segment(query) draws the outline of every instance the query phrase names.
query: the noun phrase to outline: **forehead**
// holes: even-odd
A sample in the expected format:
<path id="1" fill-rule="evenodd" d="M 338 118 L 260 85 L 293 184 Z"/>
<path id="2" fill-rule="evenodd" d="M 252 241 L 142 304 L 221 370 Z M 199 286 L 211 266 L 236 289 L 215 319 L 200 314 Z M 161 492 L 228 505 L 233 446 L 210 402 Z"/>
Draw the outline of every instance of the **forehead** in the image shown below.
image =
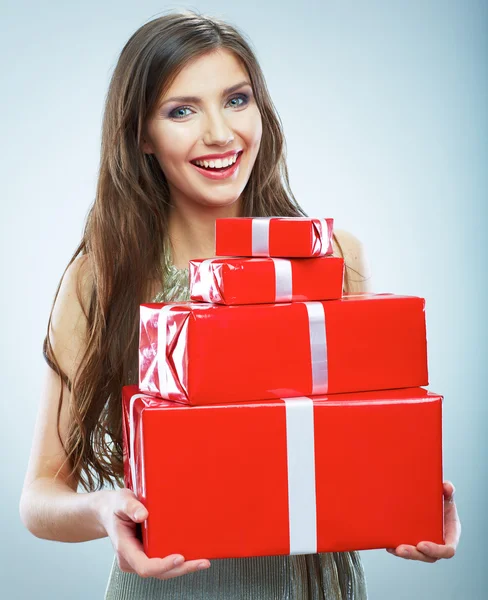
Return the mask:
<path id="1" fill-rule="evenodd" d="M 218 93 L 223 89 L 242 80 L 249 80 L 247 72 L 244 66 L 236 56 L 228 50 L 220 49 L 193 59 L 181 70 L 163 96 L 163 100 L 168 97 L 190 93 L 196 95 Z"/>

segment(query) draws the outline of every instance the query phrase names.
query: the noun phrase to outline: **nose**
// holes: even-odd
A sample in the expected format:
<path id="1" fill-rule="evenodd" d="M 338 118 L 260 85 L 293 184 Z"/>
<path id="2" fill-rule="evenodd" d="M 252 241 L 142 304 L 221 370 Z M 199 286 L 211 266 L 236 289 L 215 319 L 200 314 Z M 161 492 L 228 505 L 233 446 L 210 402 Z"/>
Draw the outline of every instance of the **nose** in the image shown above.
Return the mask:
<path id="1" fill-rule="evenodd" d="M 208 115 L 208 117 L 205 122 L 205 127 L 203 136 L 203 140 L 206 146 L 210 146 L 215 145 L 220 146 L 224 146 L 230 143 L 234 138 L 233 132 L 222 113 L 218 110 Z"/>

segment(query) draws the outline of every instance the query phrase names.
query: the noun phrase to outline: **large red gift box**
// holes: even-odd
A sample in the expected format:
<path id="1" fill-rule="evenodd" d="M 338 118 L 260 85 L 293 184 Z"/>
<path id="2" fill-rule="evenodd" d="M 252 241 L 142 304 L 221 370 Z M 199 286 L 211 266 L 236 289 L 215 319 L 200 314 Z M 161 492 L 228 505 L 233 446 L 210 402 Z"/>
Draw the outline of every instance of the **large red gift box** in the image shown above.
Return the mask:
<path id="1" fill-rule="evenodd" d="M 240 217 L 215 219 L 216 256 L 243 256 L 299 257 L 311 257 L 332 255 L 333 219 L 329 218 L 325 219 L 302 217 Z"/>
<path id="2" fill-rule="evenodd" d="M 190 260 L 189 265 L 190 296 L 191 300 L 224 304 L 228 305 L 340 299 L 343 292 L 344 260 L 339 257 L 324 257 L 304 259 L 303 258 L 289 259 L 265 257 L 255 258 L 215 258 Z"/>
<path id="3" fill-rule="evenodd" d="M 346 295 L 341 299 L 331 301 L 229 306 L 206 303 L 153 303 L 140 305 L 139 389 L 173 401 L 194 405 L 252 401 L 261 399 L 422 386 L 428 383 L 425 314 L 425 300 L 418 297 L 363 293 Z"/>
<path id="4" fill-rule="evenodd" d="M 416 544 L 424 540 L 444 544 L 442 468 L 442 397 L 421 388 L 272 400 L 249 403 L 191 407 L 141 394 L 137 386 L 125 386 L 123 390 L 123 424 L 125 483 L 148 509 L 148 517 L 142 527 L 144 552 L 151 558 L 180 553 L 187 559 L 218 558 L 360 550 Z"/>

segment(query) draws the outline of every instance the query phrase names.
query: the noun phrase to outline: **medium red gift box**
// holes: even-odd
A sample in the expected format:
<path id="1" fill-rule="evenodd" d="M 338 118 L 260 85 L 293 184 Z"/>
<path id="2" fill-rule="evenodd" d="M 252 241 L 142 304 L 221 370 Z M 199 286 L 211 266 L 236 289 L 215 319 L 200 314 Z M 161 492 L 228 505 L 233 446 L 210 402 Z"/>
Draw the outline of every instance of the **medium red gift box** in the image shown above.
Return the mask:
<path id="1" fill-rule="evenodd" d="M 186 559 L 217 558 L 359 550 L 414 545 L 424 540 L 444 544 L 442 468 L 442 397 L 421 388 L 272 400 L 250 403 L 191 407 L 141 394 L 136 386 L 125 386 L 123 390 L 123 423 L 125 483 L 149 510 L 142 527 L 144 552 L 150 557 L 163 557 L 175 553 L 182 554 Z"/>
<path id="2" fill-rule="evenodd" d="M 310 257 L 332 255 L 333 219 L 329 218 L 325 219 L 302 217 L 242 217 L 216 219 L 215 223 L 216 251 L 216 256 L 241 256 L 304 257 Z"/>
<path id="3" fill-rule="evenodd" d="M 343 292 L 344 261 L 341 257 L 330 257 L 288 259 L 267 257 L 253 258 L 215 258 L 190 260 L 189 265 L 190 296 L 191 300 L 224 304 L 228 305 L 340 299 Z"/>
<path id="4" fill-rule="evenodd" d="M 206 303 L 154 303 L 140 305 L 139 389 L 173 401 L 194 405 L 252 401 L 260 399 L 421 386 L 428 384 L 425 314 L 425 300 L 418 297 L 363 293 L 359 294 L 345 294 L 342 299 L 329 301 L 229 306 Z"/>

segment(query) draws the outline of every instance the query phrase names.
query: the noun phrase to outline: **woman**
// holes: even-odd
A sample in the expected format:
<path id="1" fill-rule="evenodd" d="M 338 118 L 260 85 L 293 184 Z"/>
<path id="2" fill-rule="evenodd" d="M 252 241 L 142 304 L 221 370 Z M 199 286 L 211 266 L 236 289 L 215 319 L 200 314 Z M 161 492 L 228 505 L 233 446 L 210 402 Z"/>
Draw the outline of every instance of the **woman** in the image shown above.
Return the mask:
<path id="1" fill-rule="evenodd" d="M 103 490 L 104 485 L 123 485 L 121 422 L 121 386 L 137 382 L 138 310 L 144 301 L 188 300 L 188 259 L 212 256 L 215 252 L 214 226 L 216 217 L 253 216 L 305 216 L 289 188 L 283 134 L 260 68 L 249 45 L 238 31 L 226 23 L 189 12 L 168 14 L 144 25 L 127 41 L 115 69 L 108 93 L 103 125 L 101 161 L 96 200 L 88 216 L 84 236 L 59 283 L 43 348 L 49 364 L 20 508 L 23 522 L 34 535 L 47 539 L 75 542 L 110 536 L 116 555 L 105 598 L 223 598 L 366 599 L 365 579 L 358 552 L 231 559 L 186 561 L 179 555 L 148 559 L 136 537 L 136 525 L 148 516 L 147 510 L 128 489 Z M 358 240 L 345 232 L 336 232 L 335 252 L 346 259 L 345 291 L 367 290 L 366 262 Z M 453 553 L 460 533 L 454 504 L 450 503 L 453 523 L 448 544 L 421 553 L 422 547 L 410 548 L 410 558 L 431 562 Z M 216 153 L 240 161 L 236 172 L 219 180 L 206 178 L 202 169 L 226 166 L 201 163 Z M 452 500 L 452 486 L 446 482 L 446 502 Z M 90 493 L 77 494 L 78 482 Z"/>

